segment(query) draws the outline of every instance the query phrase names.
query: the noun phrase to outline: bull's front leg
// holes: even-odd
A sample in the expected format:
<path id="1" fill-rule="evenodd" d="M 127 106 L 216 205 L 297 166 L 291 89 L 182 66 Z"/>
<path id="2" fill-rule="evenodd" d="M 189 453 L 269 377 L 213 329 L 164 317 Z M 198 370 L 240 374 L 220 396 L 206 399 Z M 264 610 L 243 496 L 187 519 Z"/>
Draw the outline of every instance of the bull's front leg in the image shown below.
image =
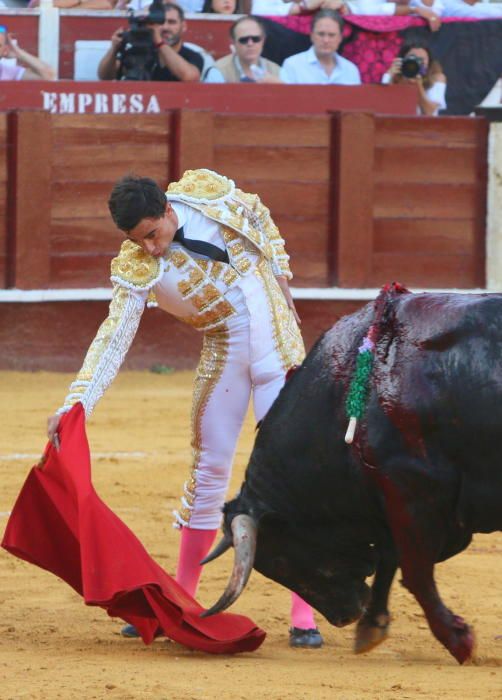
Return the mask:
<path id="1" fill-rule="evenodd" d="M 462 618 L 456 615 L 445 606 L 440 597 L 434 579 L 434 564 L 441 549 L 441 533 L 445 527 L 440 513 L 435 506 L 435 498 L 432 490 L 422 483 L 421 488 L 410 480 L 406 486 L 394 483 L 392 479 L 375 469 L 371 475 L 377 481 L 384 499 L 386 513 L 397 550 L 403 577 L 403 585 L 414 595 L 424 612 L 432 632 L 460 664 L 471 658 L 474 647 L 474 635 L 471 629 Z"/>
<path id="2" fill-rule="evenodd" d="M 439 595 L 434 579 L 434 565 L 430 562 L 408 561 L 404 558 L 401 564 L 403 576 L 403 584 L 415 597 L 423 609 L 431 630 L 435 636 L 447 649 L 457 661 L 462 664 L 472 657 L 474 646 L 474 633 L 467 623 L 460 616 L 456 615 L 444 605 Z"/>
<path id="3" fill-rule="evenodd" d="M 356 654 L 368 652 L 386 640 L 389 634 L 390 616 L 388 608 L 388 599 L 391 586 L 397 567 L 397 554 L 392 544 L 380 548 L 380 555 L 371 591 L 371 601 L 366 611 L 357 624 L 354 650 Z"/>

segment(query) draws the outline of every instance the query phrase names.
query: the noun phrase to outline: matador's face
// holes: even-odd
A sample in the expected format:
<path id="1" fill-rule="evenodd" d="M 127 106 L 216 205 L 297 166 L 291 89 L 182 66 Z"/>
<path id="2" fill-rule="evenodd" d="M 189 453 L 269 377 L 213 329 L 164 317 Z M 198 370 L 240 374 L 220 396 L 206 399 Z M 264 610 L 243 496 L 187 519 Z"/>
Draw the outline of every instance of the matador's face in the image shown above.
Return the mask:
<path id="1" fill-rule="evenodd" d="M 165 214 L 159 218 L 144 218 L 132 229 L 128 231 L 127 238 L 141 247 L 145 252 L 154 257 L 159 257 L 164 256 L 172 241 L 178 227 L 178 219 L 171 205 L 167 202 Z"/>

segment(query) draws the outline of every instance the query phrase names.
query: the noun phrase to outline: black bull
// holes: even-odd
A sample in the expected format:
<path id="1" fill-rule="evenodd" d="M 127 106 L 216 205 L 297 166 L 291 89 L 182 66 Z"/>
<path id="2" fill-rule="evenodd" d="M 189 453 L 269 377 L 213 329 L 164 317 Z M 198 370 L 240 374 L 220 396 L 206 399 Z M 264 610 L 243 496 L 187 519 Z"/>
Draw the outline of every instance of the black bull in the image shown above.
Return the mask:
<path id="1" fill-rule="evenodd" d="M 252 567 L 300 595 L 336 626 L 358 621 L 355 651 L 366 651 L 385 639 L 389 622 L 388 595 L 397 567 L 401 567 L 403 584 L 412 592 L 423 609 L 433 634 L 461 664 L 472 655 L 474 638 L 469 626 L 442 603 L 434 579 L 434 564 L 467 548 L 474 532 L 493 532 L 502 528 L 502 295 L 415 294 L 389 294 L 381 317 L 366 410 L 351 446 L 343 441 L 347 423 L 345 402 L 358 348 L 375 316 L 372 304 L 343 319 L 323 335 L 284 388 L 260 427 L 240 493 L 224 507 L 224 539 L 208 561 L 234 544 L 236 560 L 228 588 L 208 615 L 231 604 L 243 589 Z M 375 573 L 371 591 L 364 579 Z"/>

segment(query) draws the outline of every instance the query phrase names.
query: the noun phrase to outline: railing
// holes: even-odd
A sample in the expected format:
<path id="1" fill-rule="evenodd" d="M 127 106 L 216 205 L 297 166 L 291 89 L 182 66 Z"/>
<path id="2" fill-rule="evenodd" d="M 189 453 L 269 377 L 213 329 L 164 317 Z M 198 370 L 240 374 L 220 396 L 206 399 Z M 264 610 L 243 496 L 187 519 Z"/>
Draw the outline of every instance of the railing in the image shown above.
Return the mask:
<path id="1" fill-rule="evenodd" d="M 376 287 L 396 277 L 412 287 L 479 287 L 484 285 L 487 129 L 485 119 L 455 117 L 442 120 L 420 117 L 382 116 L 361 112 L 309 115 L 263 115 L 229 114 L 210 111 L 173 110 L 160 114 L 126 115 L 59 115 L 41 111 L 0 114 L 0 251 L 0 287 L 35 288 L 97 287 L 108 284 L 109 263 L 121 240 L 111 223 L 105 202 L 114 181 L 129 171 L 151 176 L 164 185 L 180 176 L 186 168 L 208 167 L 232 177 L 242 189 L 260 194 L 287 240 L 298 287 Z"/>

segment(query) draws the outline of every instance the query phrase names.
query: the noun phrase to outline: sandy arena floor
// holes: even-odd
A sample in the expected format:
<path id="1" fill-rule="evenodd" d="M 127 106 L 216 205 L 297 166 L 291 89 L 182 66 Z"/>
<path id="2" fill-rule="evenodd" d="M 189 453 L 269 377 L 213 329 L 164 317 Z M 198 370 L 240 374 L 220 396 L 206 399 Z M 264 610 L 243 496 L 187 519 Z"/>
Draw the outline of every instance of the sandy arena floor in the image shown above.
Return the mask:
<path id="1" fill-rule="evenodd" d="M 272 700 L 401 700 L 407 698 L 470 700 L 502 698 L 502 534 L 477 537 L 468 551 L 437 567 L 437 578 L 444 600 L 475 627 L 478 645 L 476 661 L 461 668 L 432 637 L 416 602 L 396 581 L 390 602 L 394 618 L 390 639 L 365 657 L 352 655 L 354 627 L 337 630 L 318 619 L 326 643 L 322 650 L 291 650 L 287 643 L 289 594 L 254 571 L 249 586 L 233 609 L 251 617 L 269 633 L 258 652 L 232 657 L 203 655 L 162 639 L 147 647 L 140 642 L 119 637 L 121 621 L 110 619 L 101 609 L 85 607 L 78 595 L 53 576 L 0 551 L 0 700 L 19 698 L 54 699 L 245 700 L 263 697 Z M 124 372 L 101 402 L 89 425 L 95 484 L 102 498 L 136 533 L 159 563 L 172 574 L 176 562 L 178 532 L 171 528 L 171 510 L 177 505 L 189 458 L 188 422 L 192 374 L 187 372 L 163 375 Z M 43 450 L 46 415 L 61 403 L 71 376 L 45 373 L 28 374 L 0 372 L 1 482 L 0 520 L 2 528 L 29 468 Z M 224 588 L 231 566 L 231 554 L 207 566 L 198 596 L 203 604 L 213 603 Z M 249 418 L 239 446 L 231 492 L 238 488 L 252 443 L 253 423 Z"/>

